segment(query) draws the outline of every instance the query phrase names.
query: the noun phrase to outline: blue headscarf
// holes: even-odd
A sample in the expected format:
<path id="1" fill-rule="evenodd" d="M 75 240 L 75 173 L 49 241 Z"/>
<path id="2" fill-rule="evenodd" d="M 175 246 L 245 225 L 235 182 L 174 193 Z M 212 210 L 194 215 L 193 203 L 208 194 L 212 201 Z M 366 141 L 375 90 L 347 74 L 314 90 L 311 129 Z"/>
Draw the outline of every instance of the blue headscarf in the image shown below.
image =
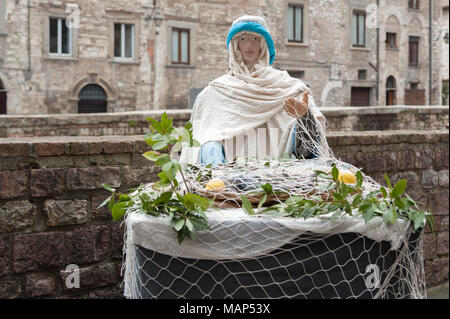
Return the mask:
<path id="1" fill-rule="evenodd" d="M 255 32 L 261 35 L 265 38 L 268 48 L 270 56 L 269 64 L 272 65 L 276 53 L 274 43 L 272 38 L 268 31 L 259 23 L 255 22 L 248 22 L 242 21 L 244 22 L 240 22 L 233 24 L 228 33 L 227 40 L 227 48 L 229 48 L 229 44 L 234 35 L 240 32 L 245 31 Z"/>

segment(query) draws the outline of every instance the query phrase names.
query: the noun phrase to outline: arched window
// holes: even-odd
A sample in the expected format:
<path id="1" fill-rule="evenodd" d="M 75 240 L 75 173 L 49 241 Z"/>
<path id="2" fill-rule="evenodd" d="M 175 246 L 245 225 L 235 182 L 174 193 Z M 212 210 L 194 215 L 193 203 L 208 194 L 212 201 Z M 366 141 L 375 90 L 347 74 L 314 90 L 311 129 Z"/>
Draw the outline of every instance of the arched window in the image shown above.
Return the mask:
<path id="1" fill-rule="evenodd" d="M 78 113 L 100 113 L 107 112 L 107 96 L 105 90 L 97 84 L 89 84 L 83 87 L 80 92 L 78 98 L 79 98 L 78 105 Z"/>
<path id="2" fill-rule="evenodd" d="M 393 76 L 389 76 L 386 83 L 386 105 L 396 105 L 396 81 L 394 77 Z"/>
<path id="3" fill-rule="evenodd" d="M 0 78 L 0 114 L 7 114 L 7 94 L 6 89 L 3 84 L 2 80 Z"/>

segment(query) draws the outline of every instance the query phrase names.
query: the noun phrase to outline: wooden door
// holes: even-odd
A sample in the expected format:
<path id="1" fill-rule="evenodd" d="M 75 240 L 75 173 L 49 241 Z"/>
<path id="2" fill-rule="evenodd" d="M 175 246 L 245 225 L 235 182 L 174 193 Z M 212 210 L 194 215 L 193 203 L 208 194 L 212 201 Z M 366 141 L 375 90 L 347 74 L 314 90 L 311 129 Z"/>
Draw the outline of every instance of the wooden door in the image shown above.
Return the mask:
<path id="1" fill-rule="evenodd" d="M 370 106 L 370 88 L 362 87 L 352 87 L 351 90 L 351 106 Z"/>
<path id="2" fill-rule="evenodd" d="M 7 95 L 6 91 L 2 91 L 0 88 L 0 114 L 7 114 Z"/>
<path id="3" fill-rule="evenodd" d="M 391 105 L 395 105 L 395 91 L 387 91 L 387 94 L 386 105 L 390 106 Z"/>

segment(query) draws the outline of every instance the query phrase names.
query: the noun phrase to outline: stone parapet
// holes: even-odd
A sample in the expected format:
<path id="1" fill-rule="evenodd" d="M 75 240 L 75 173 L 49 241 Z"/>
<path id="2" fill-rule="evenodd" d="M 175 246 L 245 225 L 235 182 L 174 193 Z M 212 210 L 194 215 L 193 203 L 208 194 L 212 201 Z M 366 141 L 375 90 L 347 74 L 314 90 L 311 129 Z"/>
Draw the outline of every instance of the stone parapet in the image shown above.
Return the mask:
<path id="1" fill-rule="evenodd" d="M 164 111 L 158 110 L 143 111 L 116 113 L 78 114 L 36 115 L 24 116 L 0 115 L 0 138 L 28 137 L 41 136 L 79 136 L 136 135 L 145 134 L 148 126 L 147 117 L 159 118 Z M 321 107 L 320 109 L 326 118 L 328 132 L 349 131 L 396 130 L 408 130 L 412 129 L 427 130 L 449 129 L 448 122 L 449 108 L 445 106 L 391 106 L 389 107 Z M 191 110 L 166 110 L 167 114 L 174 119 L 174 126 L 181 126 L 190 119 Z"/>

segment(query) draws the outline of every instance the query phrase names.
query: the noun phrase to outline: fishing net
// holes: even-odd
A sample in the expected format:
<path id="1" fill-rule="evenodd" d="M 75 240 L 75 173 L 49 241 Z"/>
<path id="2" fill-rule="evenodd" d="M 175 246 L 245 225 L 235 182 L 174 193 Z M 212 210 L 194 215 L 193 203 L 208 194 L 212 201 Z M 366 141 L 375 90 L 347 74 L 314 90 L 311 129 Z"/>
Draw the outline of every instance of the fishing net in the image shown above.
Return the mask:
<path id="1" fill-rule="evenodd" d="M 386 223 L 380 215 L 366 222 L 357 210 L 337 217 L 335 212 L 318 214 L 302 218 L 294 218 L 280 209 L 268 209 L 287 207 L 291 201 L 301 198 L 331 203 L 334 199 L 329 179 L 319 172 L 331 175 L 334 165 L 340 172 L 346 172 L 351 178 L 345 182 L 352 185 L 359 168 L 335 158 L 326 141 L 324 124 L 314 106 L 302 112 L 298 104 L 291 110 L 296 114 L 295 139 L 289 139 L 288 144 L 292 143 L 291 154 L 281 157 L 267 156 L 263 157 L 253 156 L 238 157 L 231 163 L 206 165 L 184 163 L 182 176 L 178 175 L 181 193 L 190 192 L 211 199 L 214 205 L 205 212 L 211 229 L 196 231 L 195 240 L 185 239 L 180 245 L 167 215 L 156 217 L 150 216 L 143 211 L 139 196 L 133 196 L 135 203 L 125 214 L 126 227 L 124 252 L 125 296 L 131 298 L 398 298 L 426 298 L 422 245 L 422 229 L 414 230 L 411 221 L 398 218 L 394 224 Z M 378 189 L 382 185 L 362 172 L 362 197 Z M 135 192 L 155 198 L 162 192 L 152 188 L 153 184 L 146 184 Z M 248 200 L 246 210 L 244 198 Z"/>
<path id="2" fill-rule="evenodd" d="M 195 241 L 187 240 L 178 245 L 176 234 L 169 225 L 169 217 L 153 217 L 131 210 L 127 218 L 125 278 L 125 296 L 132 298 L 299 298 L 426 298 L 423 268 L 422 239 L 421 231 L 413 231 L 409 221 L 400 220 L 393 226 L 387 226 L 379 216 L 366 224 L 360 217 L 343 216 L 336 220 L 327 215 L 310 218 L 305 220 L 261 215 L 257 217 L 247 215 L 239 208 L 228 208 L 208 211 L 208 220 L 211 230 L 197 232 Z"/>

